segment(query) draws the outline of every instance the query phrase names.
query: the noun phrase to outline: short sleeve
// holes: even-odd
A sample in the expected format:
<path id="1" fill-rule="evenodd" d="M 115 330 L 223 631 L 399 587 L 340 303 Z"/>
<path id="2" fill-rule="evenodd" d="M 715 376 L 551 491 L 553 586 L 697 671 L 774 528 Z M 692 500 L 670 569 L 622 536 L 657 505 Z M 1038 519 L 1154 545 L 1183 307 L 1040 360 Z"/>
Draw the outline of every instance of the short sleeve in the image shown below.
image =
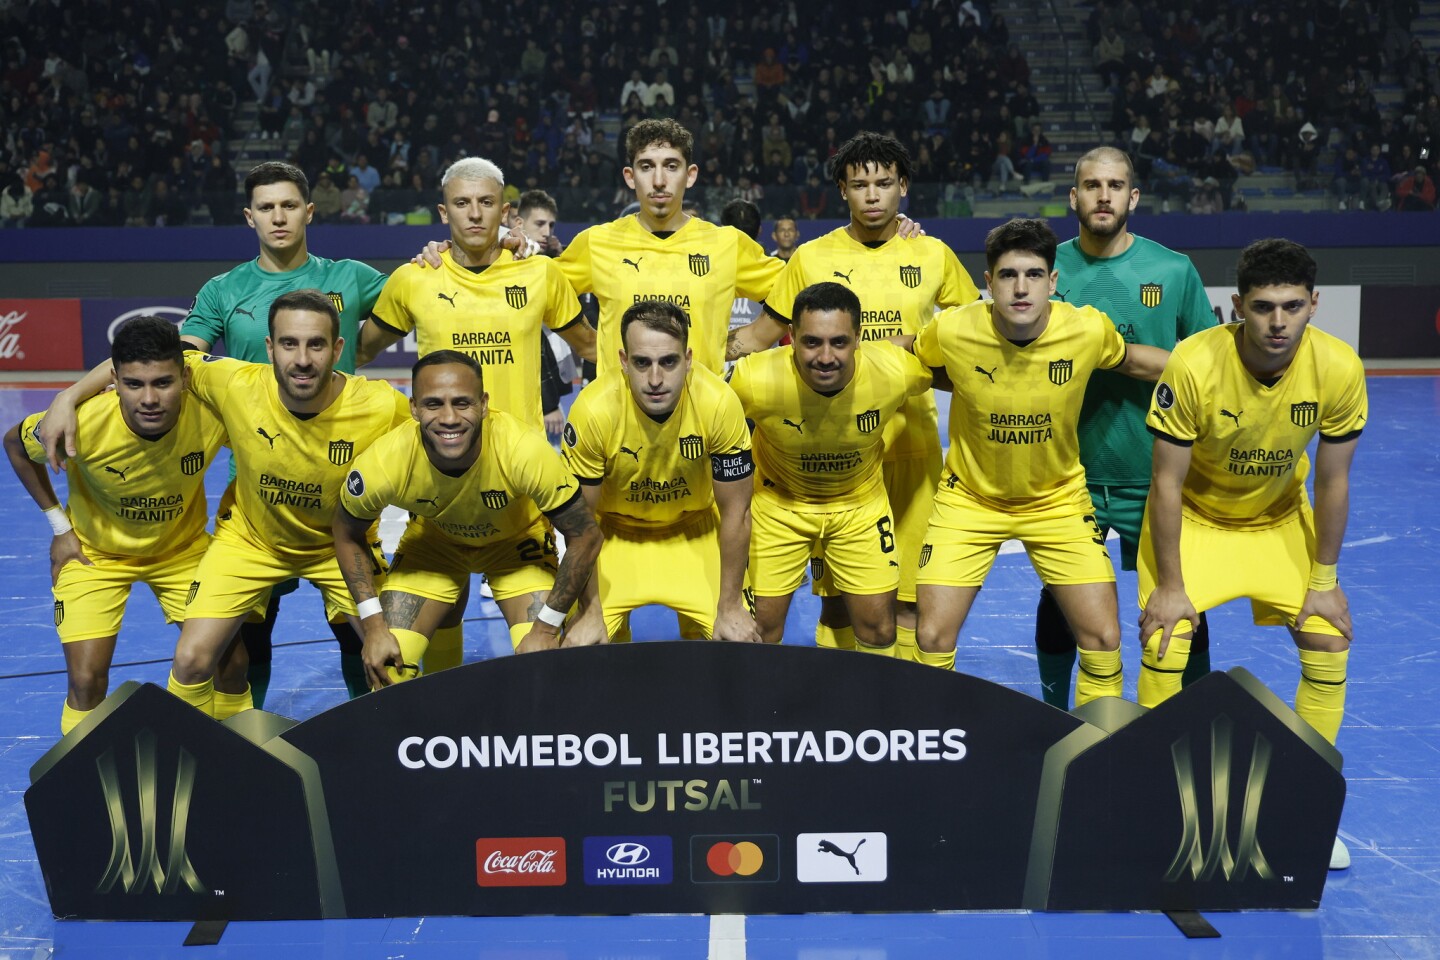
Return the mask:
<path id="1" fill-rule="evenodd" d="M 945 367 L 946 363 L 941 344 L 940 330 L 942 325 L 940 321 L 947 315 L 948 311 L 942 311 L 934 320 L 923 327 L 913 343 L 913 351 L 919 362 L 928 368 L 936 369 Z"/>
<path id="2" fill-rule="evenodd" d="M 1368 415 L 1368 395 L 1362 361 L 1352 352 L 1341 365 L 1342 369 L 1326 377 L 1325 381 L 1327 392 L 1331 384 L 1337 384 L 1336 396 L 1333 401 L 1327 396 L 1320 426 L 1321 438 L 1335 442 L 1352 439 L 1364 429 Z"/>
<path id="3" fill-rule="evenodd" d="M 554 450 L 541 431 L 522 427 L 511 450 L 510 475 L 514 493 L 530 497 L 542 513 L 550 514 L 563 507 L 578 494 L 575 479 L 562 456 Z"/>
<path id="4" fill-rule="evenodd" d="M 581 293 L 593 292 L 594 286 L 591 267 L 590 234 L 592 230 L 588 229 L 577 235 L 574 239 L 553 262 L 561 269 L 574 291 Z"/>
<path id="5" fill-rule="evenodd" d="M 752 375 L 752 366 L 756 362 L 755 357 L 762 356 L 758 354 L 741 358 L 734 366 L 729 379 L 730 387 L 740 401 L 742 408 L 748 415 L 753 402 L 753 395 L 751 383 Z"/>
<path id="6" fill-rule="evenodd" d="M 790 260 L 786 262 L 778 275 L 765 299 L 767 309 L 777 317 L 787 322 L 792 322 L 795 299 L 804 287 L 805 270 L 804 265 L 806 251 L 803 246 L 796 249 Z"/>
<path id="7" fill-rule="evenodd" d="M 866 349 L 876 351 L 882 359 L 882 363 L 892 374 L 904 383 L 906 396 L 912 396 L 923 393 L 932 386 L 933 376 L 929 367 L 916 356 L 892 343 L 882 340 L 866 344 Z"/>
<path id="8" fill-rule="evenodd" d="M 353 461 L 340 493 L 340 503 L 346 512 L 356 519 L 368 521 L 376 519 L 391 502 L 397 492 L 385 466 L 385 449 L 389 448 L 390 444 L 379 442 L 370 447 Z"/>
<path id="9" fill-rule="evenodd" d="M 185 352 L 185 363 L 190 375 L 189 380 L 190 392 L 213 408 L 218 410 L 232 380 L 244 370 L 255 365 L 234 359 L 190 350 Z"/>
<path id="10" fill-rule="evenodd" d="M 392 415 L 392 426 L 398 426 L 414 419 L 411 411 L 409 398 L 398 389 L 390 386 L 390 391 L 393 396 L 394 408 Z"/>
<path id="11" fill-rule="evenodd" d="M 937 304 L 942 307 L 963 306 L 979 299 L 979 291 L 972 279 L 949 246 L 943 245 L 943 274 L 942 285 L 937 298 Z"/>
<path id="12" fill-rule="evenodd" d="M 769 256 L 756 241 L 736 230 L 738 235 L 736 260 L 736 295 L 757 301 L 766 300 L 777 279 L 786 265 L 784 261 Z"/>
<path id="13" fill-rule="evenodd" d="M 357 261 L 348 261 L 356 272 L 354 288 L 360 291 L 361 297 L 359 317 L 362 318 L 373 313 L 388 279 L 385 274 L 364 263 Z"/>
<path id="14" fill-rule="evenodd" d="M 1099 357 L 1096 364 L 1098 368 L 1109 370 L 1124 362 L 1128 348 L 1123 336 L 1108 316 L 1097 310 L 1096 314 L 1102 322 L 1097 327 L 1101 340 Z"/>
<path id="15" fill-rule="evenodd" d="M 572 406 L 563 433 L 564 456 L 574 475 L 583 483 L 595 484 L 601 481 L 606 473 L 606 438 L 612 428 L 595 409 L 599 395 L 606 389 L 606 382 L 602 380 L 594 382 L 582 389 Z"/>
<path id="16" fill-rule="evenodd" d="M 739 397 L 729 388 L 722 385 L 716 390 L 711 407 L 709 450 L 711 454 L 729 454 L 751 449 L 751 435 Z"/>
<path id="17" fill-rule="evenodd" d="M 1183 356 L 1173 351 L 1153 392 L 1145 424 L 1152 432 L 1186 445 L 1193 443 L 1197 439 L 1200 414 L 1200 399 L 1196 384 Z"/>
<path id="18" fill-rule="evenodd" d="M 1182 297 L 1181 314 L 1177 317 L 1176 332 L 1177 340 L 1181 340 L 1203 330 L 1216 325 L 1217 319 L 1202 281 L 1194 265 L 1186 257 L 1188 270 Z"/>
<path id="19" fill-rule="evenodd" d="M 571 324 L 581 313 L 581 306 L 577 295 L 573 286 L 564 273 L 552 260 L 546 258 L 547 304 L 547 311 L 543 321 L 549 328 L 559 330 Z"/>
<path id="20" fill-rule="evenodd" d="M 28 415 L 21 423 L 19 431 L 28 458 L 37 463 L 47 461 L 47 456 L 37 434 L 39 425 L 44 417 L 44 411 Z"/>
<path id="21" fill-rule="evenodd" d="M 199 291 L 181 328 L 181 335 L 194 337 L 204 341 L 212 346 L 223 337 L 224 330 L 225 310 L 219 301 L 219 285 L 213 280 L 206 283 Z"/>
<path id="22" fill-rule="evenodd" d="M 412 264 L 404 264 L 393 273 L 380 291 L 371 311 L 376 319 L 386 326 L 401 334 L 409 333 L 415 326 L 414 318 L 409 308 L 412 271 L 423 269 Z"/>

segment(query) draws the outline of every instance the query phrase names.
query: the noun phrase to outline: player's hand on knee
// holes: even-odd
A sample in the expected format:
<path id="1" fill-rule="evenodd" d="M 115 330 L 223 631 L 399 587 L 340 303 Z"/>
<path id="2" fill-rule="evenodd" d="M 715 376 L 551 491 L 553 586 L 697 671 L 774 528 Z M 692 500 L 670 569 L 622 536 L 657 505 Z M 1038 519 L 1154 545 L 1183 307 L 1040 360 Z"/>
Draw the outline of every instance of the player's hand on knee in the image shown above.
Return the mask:
<path id="1" fill-rule="evenodd" d="M 58 577 L 61 570 L 67 563 L 78 562 L 84 565 L 94 565 L 84 553 L 77 535 L 73 529 L 54 537 L 51 544 L 50 555 L 52 586 L 58 582 Z"/>
<path id="2" fill-rule="evenodd" d="M 403 671 L 405 667 L 403 655 L 398 639 L 387 629 L 367 631 L 364 638 L 362 650 L 362 660 L 369 686 L 373 690 L 390 685 L 392 680 L 387 668 L 393 668 L 397 673 Z"/>
<path id="3" fill-rule="evenodd" d="M 573 619 L 565 628 L 561 646 L 570 647 L 597 645 L 608 642 L 608 635 L 603 616 L 599 610 L 599 604 L 591 606 L 592 613 L 588 611 L 584 614 Z"/>
<path id="4" fill-rule="evenodd" d="M 448 239 L 441 241 L 431 241 L 426 244 L 421 253 L 411 259 L 411 263 L 418 266 L 438 269 L 443 265 L 442 254 L 451 247 L 451 243 Z"/>
<path id="5" fill-rule="evenodd" d="M 1338 584 L 1331 589 L 1327 590 L 1309 589 L 1295 621 L 1297 630 L 1306 631 L 1306 623 L 1312 617 L 1318 617 L 1340 631 L 1347 642 L 1353 642 L 1353 628 L 1347 599 L 1342 588 Z"/>
<path id="6" fill-rule="evenodd" d="M 1162 659 L 1166 654 L 1172 634 L 1180 620 L 1188 620 L 1192 627 L 1198 620 L 1198 614 L 1183 588 L 1177 588 L 1157 586 L 1148 600 L 1139 621 L 1142 648 L 1156 632 L 1161 632 L 1157 656 Z"/>
<path id="7" fill-rule="evenodd" d="M 720 641 L 758 643 L 764 641 L 754 619 L 741 603 L 732 605 L 722 605 L 718 610 L 711 638 Z"/>
<path id="8" fill-rule="evenodd" d="M 530 624 L 530 631 L 516 648 L 518 654 L 557 649 L 561 644 L 561 638 L 558 629 L 548 624 L 537 621 Z"/>

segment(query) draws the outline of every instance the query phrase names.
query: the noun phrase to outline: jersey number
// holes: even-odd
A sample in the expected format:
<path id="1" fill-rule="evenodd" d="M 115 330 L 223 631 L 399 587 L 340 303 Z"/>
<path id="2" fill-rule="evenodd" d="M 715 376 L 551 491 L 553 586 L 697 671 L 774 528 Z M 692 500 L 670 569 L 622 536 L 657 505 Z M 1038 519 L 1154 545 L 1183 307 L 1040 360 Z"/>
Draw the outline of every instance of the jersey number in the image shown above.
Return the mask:
<path id="1" fill-rule="evenodd" d="M 882 553 L 886 554 L 893 553 L 895 546 L 895 542 L 893 533 L 891 529 L 891 518 L 885 517 L 876 522 L 876 526 L 879 534 L 880 548 Z"/>
<path id="2" fill-rule="evenodd" d="M 517 547 L 517 552 L 520 559 L 527 562 L 540 562 L 546 554 L 553 557 L 557 553 L 553 534 L 546 533 L 543 544 L 534 538 L 523 540 Z"/>
<path id="3" fill-rule="evenodd" d="M 1081 520 L 1091 528 L 1092 538 L 1093 542 L 1103 547 L 1105 543 L 1105 533 L 1100 527 L 1094 515 L 1085 515 Z"/>

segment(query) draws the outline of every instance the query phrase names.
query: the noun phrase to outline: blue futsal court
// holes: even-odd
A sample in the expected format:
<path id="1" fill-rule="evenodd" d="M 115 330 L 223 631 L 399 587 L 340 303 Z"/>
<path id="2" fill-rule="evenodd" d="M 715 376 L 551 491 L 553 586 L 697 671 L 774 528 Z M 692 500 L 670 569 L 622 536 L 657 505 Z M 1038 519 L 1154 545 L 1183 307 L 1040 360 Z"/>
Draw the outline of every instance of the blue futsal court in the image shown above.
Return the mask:
<path id="1" fill-rule="evenodd" d="M 64 681 L 63 658 L 53 630 L 45 525 L 9 471 L 0 471 L 0 524 L 10 531 L 6 543 L 8 614 L 0 633 L 0 960 L 58 957 L 211 957 L 537 960 L 794 958 L 798 960 L 902 960 L 943 957 L 1072 958 L 1440 958 L 1440 717 L 1434 691 L 1440 688 L 1440 652 L 1433 648 L 1440 615 L 1440 432 L 1440 377 L 1371 376 L 1371 419 L 1357 454 L 1341 571 L 1356 626 L 1346 713 L 1338 745 L 1345 755 L 1348 795 L 1340 831 L 1354 857 L 1350 870 L 1331 874 L 1320 910 L 1307 913 L 1207 913 L 1221 939 L 1189 941 L 1161 914 L 1042 914 L 1026 912 L 888 915 L 445 918 L 230 924 L 217 946 L 184 948 L 189 924 L 56 922 L 52 917 L 22 803 L 30 768 L 56 740 Z M 1038 583 L 1021 551 L 1002 553 L 961 637 L 956 668 L 1034 694 L 1037 690 L 1031 634 Z M 325 626 L 318 594 L 306 585 L 282 606 L 268 710 L 300 720 L 343 699 L 336 648 Z M 1286 631 L 1253 627 L 1243 601 L 1211 613 L 1215 667 L 1244 666 L 1290 702 L 1299 670 Z M 116 655 L 110 687 L 131 679 L 163 684 L 175 639 L 148 590 L 135 592 Z M 466 628 L 466 662 L 509 654 L 509 639 L 495 605 L 473 593 Z M 1119 574 L 1128 696 L 1133 697 L 1138 661 L 1134 573 Z M 0 429 L 43 407 L 51 391 L 0 388 Z M 804 590 L 792 607 L 788 642 L 811 643 L 817 604 Z M 633 623 L 637 641 L 673 636 L 674 616 L 647 609 Z M 221 492 L 224 458 L 210 470 L 212 501 Z"/>

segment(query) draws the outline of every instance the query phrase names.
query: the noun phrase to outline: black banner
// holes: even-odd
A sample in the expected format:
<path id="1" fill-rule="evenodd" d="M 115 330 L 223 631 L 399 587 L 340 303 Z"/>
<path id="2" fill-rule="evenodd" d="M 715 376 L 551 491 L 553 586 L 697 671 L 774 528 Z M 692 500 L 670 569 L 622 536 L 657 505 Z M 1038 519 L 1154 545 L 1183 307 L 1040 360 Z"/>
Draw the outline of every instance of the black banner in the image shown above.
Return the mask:
<path id="1" fill-rule="evenodd" d="M 1428 358 L 1440 356 L 1440 286 L 1367 286 L 1362 289 L 1360 317 L 1359 354 L 1366 358 Z"/>
<path id="2" fill-rule="evenodd" d="M 1244 671 L 1213 675 L 1150 714 L 1124 701 L 1103 701 L 1076 717 L 989 681 L 890 660 L 809 648 L 707 643 L 599 646 L 476 663 L 350 701 L 298 725 L 256 711 L 217 725 L 155 687 L 127 684 L 37 765 L 26 801 L 56 914 L 93 918 L 270 917 L 778 912 L 1039 908 L 1043 909 L 1300 908 L 1318 903 L 1344 790 L 1337 754 Z M 129 843 L 131 874 L 115 853 Z M 145 755 L 161 773 L 146 781 Z"/>

